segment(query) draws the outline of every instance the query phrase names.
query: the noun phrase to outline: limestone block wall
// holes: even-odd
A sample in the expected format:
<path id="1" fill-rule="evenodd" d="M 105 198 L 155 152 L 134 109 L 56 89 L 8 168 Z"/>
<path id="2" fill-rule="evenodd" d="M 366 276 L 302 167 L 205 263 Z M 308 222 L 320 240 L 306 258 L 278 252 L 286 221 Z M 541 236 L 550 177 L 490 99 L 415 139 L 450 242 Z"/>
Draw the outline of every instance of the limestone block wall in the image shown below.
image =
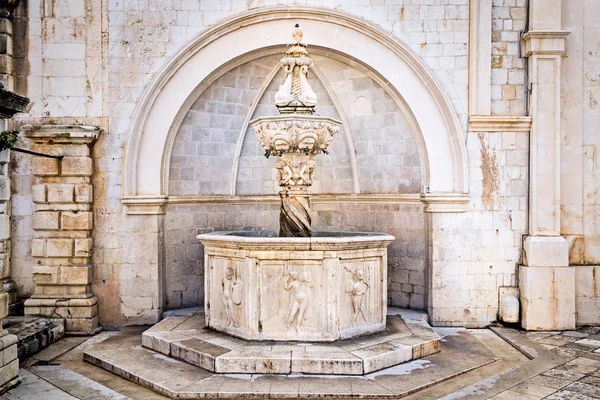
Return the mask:
<path id="1" fill-rule="evenodd" d="M 426 254 L 425 217 L 420 204 L 341 204 L 317 202 L 313 204 L 313 229 L 319 231 L 380 231 L 392 234 L 397 238 L 388 248 L 388 295 L 390 303 L 401 307 L 424 308 L 426 288 L 425 276 Z M 203 248 L 195 238 L 197 234 L 222 230 L 278 230 L 279 203 L 270 204 L 241 204 L 177 205 L 169 206 L 165 218 L 165 251 L 167 268 L 165 272 L 167 308 L 176 308 L 194 306 L 202 304 L 204 297 L 203 278 L 204 280 Z"/>
<path id="2" fill-rule="evenodd" d="M 281 82 L 280 54 L 257 58 L 234 68 L 218 78 L 203 91 L 186 115 L 174 141 L 169 172 L 169 193 L 181 201 L 195 195 L 240 195 L 239 204 L 190 205 L 186 208 L 194 217 L 188 219 L 180 206 L 168 208 L 166 220 L 166 285 L 167 307 L 172 308 L 202 304 L 203 254 L 194 236 L 207 230 L 278 229 L 278 207 L 271 205 L 254 205 L 242 196 L 278 194 L 279 190 L 274 160 L 264 158 L 264 151 L 248 125 L 250 119 L 277 113 L 273 98 Z M 316 55 L 314 68 L 325 78 L 310 77 L 311 85 L 319 98 L 316 114 L 342 119 L 344 125 L 328 149 L 330 154 L 316 157 L 317 165 L 311 195 L 357 193 L 374 194 L 418 194 L 421 186 L 421 169 L 416 140 L 412 128 L 396 102 L 371 76 L 357 68 L 341 61 Z M 426 240 L 421 206 L 386 202 L 379 204 L 319 204 L 315 198 L 313 221 L 314 229 L 381 231 L 396 235 L 397 239 L 389 248 L 389 296 L 391 304 L 422 309 L 425 305 L 425 288 Z"/>
<path id="3" fill-rule="evenodd" d="M 406 215 L 415 231 L 410 237 L 417 239 L 423 230 L 430 238 L 424 257 L 419 247 L 399 232 L 398 267 L 389 258 L 396 280 L 392 282 L 393 304 L 416 306 L 435 303 L 445 305 L 432 312 L 436 322 L 481 325 L 495 319 L 498 286 L 516 285 L 514 273 L 522 234 L 526 232 L 527 132 L 467 133 L 467 112 L 469 0 L 440 2 L 336 0 L 294 1 L 164 1 L 28 0 L 19 8 L 15 36 L 27 42 L 15 43 L 15 64 L 21 66 L 15 84 L 18 91 L 32 98 L 31 110 L 18 118 L 18 124 L 60 123 L 98 125 L 106 130 L 93 149 L 94 218 L 93 293 L 99 297 L 99 320 L 106 328 L 153 321 L 167 298 L 170 304 L 191 304 L 195 299 L 189 288 L 175 288 L 186 278 L 199 280 L 184 252 L 163 271 L 158 266 L 194 235 L 180 236 L 170 219 L 188 221 L 177 209 L 193 205 L 169 206 L 165 216 L 126 215 L 122 203 L 123 150 L 133 113 L 144 90 L 167 60 L 199 33 L 242 11 L 276 5 L 314 5 L 344 11 L 373 23 L 411 47 L 433 71 L 463 125 L 468 150 L 471 200 L 467 214 L 419 214 L 421 204 L 354 204 L 373 230 L 392 230 L 383 214 Z M 572 243 L 571 264 L 598 264 L 599 210 L 595 189 L 599 181 L 596 94 L 597 22 L 590 19 L 597 4 L 592 0 L 565 0 L 564 26 L 571 30 L 563 77 L 565 88 L 585 87 L 582 92 L 564 92 L 563 127 L 563 231 Z M 359 184 L 362 193 L 381 194 L 420 193 L 422 181 L 417 180 L 418 153 L 409 141 L 396 143 L 393 160 L 404 160 L 385 175 L 398 179 L 391 185 L 381 178 L 380 148 L 368 147 L 385 130 L 375 127 L 381 117 L 386 126 L 397 117 L 361 113 L 366 101 L 352 96 L 358 89 L 377 111 L 391 105 L 385 94 L 378 98 L 376 84 L 331 60 L 321 61 L 314 57 L 340 102 L 335 110 L 347 115 L 359 162 L 365 156 Z M 523 114 L 523 73 L 518 51 L 517 33 L 524 25 L 524 0 L 494 0 L 492 11 L 492 112 L 498 115 Z M 234 187 L 238 195 L 272 193 L 276 188 L 267 184 L 255 192 L 257 178 L 270 177 L 269 164 L 244 141 L 236 183 L 230 171 L 200 189 L 189 177 L 199 152 L 176 155 L 190 158 L 191 165 L 172 163 L 171 175 L 165 177 L 172 195 L 231 194 L 222 187 Z M 27 159 L 15 155 L 13 170 L 13 275 L 23 296 L 33 293 L 31 245 L 31 177 Z M 328 159 L 323 157 L 318 168 L 324 173 L 318 192 L 345 194 L 354 191 L 345 171 L 327 168 Z M 318 225 L 354 229 L 345 204 L 315 204 Z M 249 103 L 240 99 L 233 111 L 225 109 L 233 104 L 223 101 L 223 111 L 239 123 L 238 112 L 245 115 Z M 190 140 L 205 134 L 193 130 L 198 122 L 190 116 L 180 131 Z M 350 154 L 347 143 L 337 140 L 336 164 L 343 166 Z M 449 299 L 439 297 L 448 281 L 464 290 Z M 224 141 L 210 143 L 208 152 L 228 153 L 233 146 Z M 225 206 L 194 204 L 193 216 Z M 240 226 L 240 222 L 211 222 L 211 228 Z M 257 213 L 266 221 L 276 221 L 270 210 Z M 257 91 L 251 80 L 258 77 L 250 70 L 247 91 Z M 198 176 L 211 177 L 215 171 L 198 169 Z M 267 87 L 260 107 L 270 107 Z M 241 162 L 262 162 L 252 166 L 252 175 Z M 202 121 L 199 102 L 191 108 Z M 226 168 L 214 160 L 210 168 Z M 269 74 L 268 64 L 258 75 Z M 370 207 L 392 207 L 385 211 Z"/>
<path id="4" fill-rule="evenodd" d="M 249 119 L 278 113 L 272 98 L 281 82 L 281 73 L 273 74 L 278 67 L 279 54 L 254 60 L 233 69 L 217 79 L 197 99 L 184 119 L 173 145 L 169 174 L 169 193 L 173 195 L 214 194 L 260 195 L 279 193 L 273 160 L 264 158 L 264 151 L 248 126 Z M 315 65 L 323 75 L 325 84 L 331 89 L 328 93 L 321 81 L 313 76 L 310 80 L 319 100 L 316 114 L 341 118 L 345 123 L 329 149 L 329 155 L 317 158 L 317 171 L 311 193 L 419 193 L 421 184 L 421 172 L 419 156 L 413 131 L 397 104 L 383 88 L 363 71 L 342 62 L 315 55 Z M 358 174 L 354 177 L 348 139 L 352 142 Z M 238 143 L 242 143 L 240 152 L 236 154 Z"/>
<path id="5" fill-rule="evenodd" d="M 527 231 L 528 155 L 528 132 L 468 132 L 467 137 L 467 146 L 469 157 L 469 185 L 470 199 L 468 212 L 453 214 L 429 214 L 428 226 L 431 235 L 429 244 L 430 270 L 429 305 L 430 318 L 436 325 L 483 326 L 496 319 L 498 310 L 498 288 L 502 286 L 516 286 L 518 266 L 521 261 L 522 238 Z M 448 286 L 456 288 L 452 291 L 445 290 Z"/>
<path id="6" fill-rule="evenodd" d="M 266 7 L 283 3 L 278 1 L 244 2 L 156 1 L 144 2 L 76 0 L 54 1 L 30 0 L 27 4 L 27 29 L 29 48 L 23 67 L 25 78 L 16 84 L 34 101 L 30 113 L 21 118 L 21 122 L 86 123 L 103 127 L 109 133 L 100 137 L 94 148 L 94 226 L 93 291 L 100 299 L 100 320 L 106 327 L 117 326 L 127 320 L 142 321 L 153 316 L 161 305 L 157 272 L 145 270 L 128 257 L 127 250 L 135 243 L 145 242 L 160 247 L 160 220 L 141 222 L 142 217 L 126 216 L 120 202 L 122 179 L 122 154 L 131 116 L 144 88 L 167 59 L 196 35 L 225 18 L 253 7 Z M 425 62 L 434 73 L 452 102 L 462 123 L 466 127 L 469 9 L 467 0 L 454 0 L 451 4 L 391 3 L 325 0 L 309 4 L 345 11 L 374 23 L 409 45 Z M 356 148 L 364 152 L 364 174 L 360 175 L 361 191 L 372 193 L 418 193 L 421 189 L 416 146 L 407 136 L 404 142 L 398 141 L 393 155 L 379 155 L 389 149 L 383 146 L 369 148 L 369 142 L 377 143 L 372 135 L 384 134 L 377 124 L 389 124 L 391 118 L 397 123 L 395 116 L 357 115 L 349 118 L 357 128 L 353 130 Z M 358 88 L 369 96 L 362 96 L 379 110 L 390 106 L 390 99 L 369 97 L 377 93 L 374 83 L 348 70 L 337 73 L 334 66 L 322 70 L 333 89 L 338 91 L 342 109 L 349 115 L 355 101 L 343 103 Z M 421 271 L 425 269 L 426 256 L 411 266 L 397 266 L 390 260 L 390 268 L 401 271 L 394 283 L 394 303 L 422 305 L 427 278 Z M 14 255 L 19 267 L 18 282 L 25 296 L 34 289 L 29 277 L 33 262 L 28 246 L 32 233 L 27 227 L 28 209 L 21 209 L 19 218 L 23 221 L 15 236 L 19 241 Z M 381 176 L 381 164 L 369 172 L 367 167 L 387 158 L 403 159 L 393 172 L 396 181 L 392 186 Z M 341 181 L 348 171 L 336 171 L 335 179 L 322 179 L 324 183 L 336 182 L 337 187 L 323 187 L 324 192 L 349 192 L 354 188 Z M 24 183 L 17 192 L 25 200 L 30 194 L 27 188 L 27 168 L 24 163 L 18 179 Z M 327 178 L 335 171 L 327 168 L 328 160 L 323 159 L 319 168 Z M 407 242 L 401 251 L 423 255 L 418 246 L 410 247 Z M 325 219 L 337 215 L 335 210 L 327 210 Z M 174 193 L 180 193 L 172 183 L 184 179 L 175 179 L 169 184 Z M 332 158 L 346 154 L 340 150 L 332 154 Z M 160 261 L 152 255 L 151 267 Z M 360 99 L 357 105 L 364 107 L 365 99 Z M 365 219 L 371 218 L 369 212 L 364 211 Z M 344 160 L 337 159 L 335 164 L 342 165 Z M 73 88 L 65 92 L 67 82 Z M 401 208 L 422 206 L 400 205 Z M 345 81 L 355 81 L 351 87 Z M 365 112 L 359 106 L 354 111 Z"/>
<path id="7" fill-rule="evenodd" d="M 598 267 L 600 263 L 600 192 L 599 188 L 600 176 L 600 137 L 598 133 L 598 123 L 600 114 L 598 77 L 600 73 L 600 54 L 598 46 L 600 39 L 598 19 L 592 16 L 600 12 L 600 6 L 597 2 L 586 0 L 563 0 L 563 8 L 570 11 L 562 16 L 563 28 L 571 32 L 566 39 L 566 55 L 562 62 L 561 119 L 562 136 L 561 141 L 561 231 L 569 243 L 569 264 L 575 265 L 576 319 L 578 324 L 588 324 L 597 323 L 600 319 L 600 277 Z"/>
<path id="8" fill-rule="evenodd" d="M 491 110 L 493 115 L 525 115 L 525 80 L 524 61 L 520 47 L 520 37 L 525 28 L 527 8 L 525 0 L 492 0 L 492 63 Z"/>
<path id="9" fill-rule="evenodd" d="M 123 1 L 67 0 L 61 1 L 31 0 L 26 3 L 27 27 L 27 55 L 19 58 L 24 77 L 16 85 L 33 100 L 30 113 L 21 117 L 21 123 L 41 122 L 52 123 L 82 123 L 101 126 L 109 133 L 101 137 L 94 148 L 95 173 L 92 180 L 96 188 L 94 195 L 95 238 L 93 291 L 100 299 L 100 320 L 107 327 L 115 326 L 127 319 L 140 321 L 148 315 L 147 303 L 122 305 L 121 296 L 146 296 L 139 285 L 132 289 L 127 282 L 154 282 L 151 277 L 136 278 L 132 271 L 133 266 L 124 259 L 127 247 L 122 239 L 133 241 L 144 233 L 130 226 L 137 217 L 125 216 L 121 202 L 123 148 L 133 111 L 146 85 L 170 57 L 196 35 L 226 18 L 254 7 L 305 4 L 297 1 L 225 2 L 181 1 Z M 425 61 L 438 78 L 466 127 L 468 0 L 456 0 L 449 4 L 419 4 L 410 2 L 382 4 L 378 2 L 311 0 L 310 5 L 342 10 L 372 22 L 409 44 Z M 18 282 L 25 296 L 34 288 L 30 279 L 33 262 L 28 247 L 32 232 L 25 227 L 29 216 L 26 210 L 22 210 L 23 227 L 16 231 L 15 257 L 19 266 Z M 29 196 L 27 189 L 22 187 L 18 195 Z M 28 178 L 24 169 L 20 179 L 24 183 Z M 159 307 L 155 300 L 152 307 Z"/>

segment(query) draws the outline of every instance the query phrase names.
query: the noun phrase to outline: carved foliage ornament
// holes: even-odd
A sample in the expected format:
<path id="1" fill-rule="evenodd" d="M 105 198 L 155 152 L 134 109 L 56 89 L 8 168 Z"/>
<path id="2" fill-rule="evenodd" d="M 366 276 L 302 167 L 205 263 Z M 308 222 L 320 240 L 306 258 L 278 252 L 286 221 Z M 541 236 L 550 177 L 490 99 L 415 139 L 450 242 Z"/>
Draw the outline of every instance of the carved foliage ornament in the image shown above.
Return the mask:
<path id="1" fill-rule="evenodd" d="M 286 153 L 296 153 L 316 155 L 322 153 L 326 150 L 333 138 L 339 131 L 339 125 L 328 121 L 310 120 L 286 120 L 282 121 L 260 121 L 253 125 L 254 131 L 258 138 L 262 147 L 271 155 L 277 156 Z"/>

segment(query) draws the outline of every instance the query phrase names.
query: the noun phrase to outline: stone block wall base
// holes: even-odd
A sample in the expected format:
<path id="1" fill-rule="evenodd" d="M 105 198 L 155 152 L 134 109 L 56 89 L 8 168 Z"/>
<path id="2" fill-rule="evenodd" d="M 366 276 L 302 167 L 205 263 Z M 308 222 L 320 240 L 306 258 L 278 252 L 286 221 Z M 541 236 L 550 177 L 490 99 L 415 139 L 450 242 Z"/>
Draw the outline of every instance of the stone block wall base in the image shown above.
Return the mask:
<path id="1" fill-rule="evenodd" d="M 25 301 L 25 315 L 30 316 L 40 316 L 54 318 L 64 318 L 65 322 L 65 333 L 73 335 L 93 335 L 99 332 L 101 328 L 98 323 L 98 299 L 94 296 L 87 299 L 54 299 L 32 298 Z"/>
<path id="2" fill-rule="evenodd" d="M 521 325 L 524 330 L 562 330 L 575 329 L 576 325 L 575 300 L 575 269 L 569 266 L 561 267 L 541 267 L 519 266 L 519 286 L 521 298 Z"/>
<path id="3" fill-rule="evenodd" d="M 19 361 L 17 355 L 17 336 L 10 334 L 4 334 L 0 339 L 0 394 L 3 393 L 16 385 L 19 381 L 18 375 L 19 367 Z"/>
<path id="4" fill-rule="evenodd" d="M 576 298 L 576 321 L 577 325 L 600 325 L 600 265 L 578 265 L 571 267 L 575 269 L 576 282 L 575 286 Z"/>

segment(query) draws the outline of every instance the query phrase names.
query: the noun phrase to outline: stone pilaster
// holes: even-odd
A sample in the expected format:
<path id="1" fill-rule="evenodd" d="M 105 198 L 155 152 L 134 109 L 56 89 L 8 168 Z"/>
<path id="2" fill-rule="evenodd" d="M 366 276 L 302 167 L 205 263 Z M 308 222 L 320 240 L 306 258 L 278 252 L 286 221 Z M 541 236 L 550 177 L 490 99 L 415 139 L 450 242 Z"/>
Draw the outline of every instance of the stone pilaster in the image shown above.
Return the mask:
<path id="1" fill-rule="evenodd" d="M 8 169 L 10 158 L 10 150 L 0 151 L 0 278 L 2 286 L 1 291 L 6 292 L 8 296 L 8 304 L 12 305 L 16 303 L 16 284 L 11 279 L 11 266 L 10 262 L 11 242 L 10 202 L 11 193 L 10 184 L 10 179 Z"/>
<path id="2" fill-rule="evenodd" d="M 91 180 L 93 161 L 91 157 L 91 148 L 101 131 L 98 127 L 84 126 L 47 125 L 22 127 L 26 136 L 33 141 L 33 150 L 42 153 L 62 157 L 62 159 L 38 157 L 32 158 L 32 172 L 35 180 L 32 189 L 35 206 L 32 222 L 34 233 L 31 251 L 36 263 L 33 268 L 34 294 L 25 303 L 25 314 L 65 318 L 65 332 L 72 334 L 92 334 L 98 332 L 98 299 L 91 293 L 92 273 L 91 257 L 93 246 L 92 234 L 93 224 L 92 205 L 93 197 Z"/>
<path id="3" fill-rule="evenodd" d="M 575 327 L 575 271 L 569 267 L 568 243 L 560 234 L 560 95 L 561 59 L 564 53 L 566 32 L 561 30 L 561 6 L 558 0 L 533 0 L 530 5 L 530 29 L 523 37 L 528 58 L 529 76 L 531 85 L 530 108 L 532 123 L 530 134 L 530 179 L 529 234 L 524 243 L 524 265 L 520 267 L 521 319 L 522 327 L 529 330 L 571 329 Z"/>

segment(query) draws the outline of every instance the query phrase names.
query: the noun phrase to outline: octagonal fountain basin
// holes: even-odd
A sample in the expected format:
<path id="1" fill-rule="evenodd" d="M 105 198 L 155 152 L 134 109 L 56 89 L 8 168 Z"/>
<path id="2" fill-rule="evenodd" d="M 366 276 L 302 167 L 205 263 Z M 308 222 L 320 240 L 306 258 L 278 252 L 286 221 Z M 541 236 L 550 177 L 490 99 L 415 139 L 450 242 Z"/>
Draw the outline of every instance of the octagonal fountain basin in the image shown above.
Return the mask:
<path id="1" fill-rule="evenodd" d="M 204 245 L 205 259 L 205 305 L 206 325 L 212 329 L 250 340 L 317 341 L 332 341 L 385 331 L 387 307 L 387 246 L 394 240 L 393 236 L 382 233 L 335 232 L 314 232 L 312 237 L 279 237 L 275 231 L 242 231 L 238 232 L 217 232 L 198 235 L 198 240 Z"/>

